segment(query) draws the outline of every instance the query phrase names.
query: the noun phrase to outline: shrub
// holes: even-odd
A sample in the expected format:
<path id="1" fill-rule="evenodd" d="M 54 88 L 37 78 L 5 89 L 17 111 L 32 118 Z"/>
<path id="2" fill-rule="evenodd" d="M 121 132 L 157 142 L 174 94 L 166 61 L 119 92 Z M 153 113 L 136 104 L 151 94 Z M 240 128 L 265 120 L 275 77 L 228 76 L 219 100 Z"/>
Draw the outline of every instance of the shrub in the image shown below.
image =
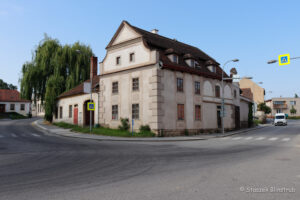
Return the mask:
<path id="1" fill-rule="evenodd" d="M 260 105 L 259 103 L 257 107 L 259 111 L 264 111 L 266 115 L 267 114 L 271 113 L 271 108 L 270 107 L 265 104 L 267 103 L 260 103 Z"/>
<path id="2" fill-rule="evenodd" d="M 189 132 L 186 128 L 184 131 L 184 135 L 187 136 L 189 136 Z"/>
<path id="3" fill-rule="evenodd" d="M 129 123 L 129 119 L 127 118 L 121 118 L 120 120 L 121 122 L 121 126 L 120 124 L 118 128 L 121 130 L 125 130 L 128 131 L 130 127 Z"/>
<path id="4" fill-rule="evenodd" d="M 141 125 L 139 129 L 140 133 L 141 132 L 151 131 L 151 129 L 149 125 Z"/>
<path id="5" fill-rule="evenodd" d="M 100 128 L 102 126 L 99 124 L 95 124 L 94 128 L 95 127 L 96 128 Z"/>
<path id="6" fill-rule="evenodd" d="M 252 127 L 253 123 L 253 103 L 249 103 L 248 107 L 249 105 L 248 119 L 248 126 L 251 127 Z"/>

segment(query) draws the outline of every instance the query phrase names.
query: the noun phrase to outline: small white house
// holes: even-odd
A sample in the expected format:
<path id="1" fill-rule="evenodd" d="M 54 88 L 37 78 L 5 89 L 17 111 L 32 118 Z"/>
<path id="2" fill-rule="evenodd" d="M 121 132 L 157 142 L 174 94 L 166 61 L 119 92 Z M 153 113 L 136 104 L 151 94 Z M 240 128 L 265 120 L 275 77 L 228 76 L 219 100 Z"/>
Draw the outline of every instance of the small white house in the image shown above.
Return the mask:
<path id="1" fill-rule="evenodd" d="M 29 100 L 25 100 L 20 98 L 20 93 L 16 90 L 0 89 L 0 113 L 4 113 L 15 112 L 21 114 L 25 116 L 30 113 L 31 113 L 31 101 Z"/>

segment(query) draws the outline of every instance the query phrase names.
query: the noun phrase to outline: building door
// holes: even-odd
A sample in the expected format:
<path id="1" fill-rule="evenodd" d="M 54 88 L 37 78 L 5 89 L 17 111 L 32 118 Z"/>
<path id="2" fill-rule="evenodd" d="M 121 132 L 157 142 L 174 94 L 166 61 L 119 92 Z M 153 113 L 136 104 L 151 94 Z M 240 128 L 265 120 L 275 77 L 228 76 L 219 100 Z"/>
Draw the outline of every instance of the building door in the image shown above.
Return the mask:
<path id="1" fill-rule="evenodd" d="M 90 124 L 90 112 L 92 112 L 92 125 L 94 125 L 94 111 L 88 111 L 87 108 L 87 103 L 91 101 L 90 100 L 86 100 L 88 101 L 85 101 L 84 106 L 84 124 L 85 126 L 89 126 Z"/>
<path id="2" fill-rule="evenodd" d="M 5 104 L 0 104 L 0 113 L 4 113 L 5 111 Z"/>
<path id="3" fill-rule="evenodd" d="M 74 108 L 74 112 L 73 123 L 76 125 L 78 125 L 78 105 L 75 105 Z"/>
<path id="4" fill-rule="evenodd" d="M 236 129 L 240 129 L 240 107 L 239 106 L 235 106 L 235 127 Z"/>

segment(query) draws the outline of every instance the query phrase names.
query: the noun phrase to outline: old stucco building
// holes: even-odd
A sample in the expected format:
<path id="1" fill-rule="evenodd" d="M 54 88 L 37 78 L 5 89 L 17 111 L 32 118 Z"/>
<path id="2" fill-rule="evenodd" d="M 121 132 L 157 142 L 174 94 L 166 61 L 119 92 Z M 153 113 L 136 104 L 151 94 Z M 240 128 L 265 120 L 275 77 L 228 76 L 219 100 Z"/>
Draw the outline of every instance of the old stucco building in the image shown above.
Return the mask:
<path id="1" fill-rule="evenodd" d="M 300 98 L 286 97 L 276 97 L 278 98 L 273 98 L 269 100 L 266 101 L 266 105 L 270 107 L 272 111 L 271 112 L 271 116 L 275 116 L 276 113 L 284 113 L 289 115 L 287 116 L 300 116 Z M 293 107 L 296 113 L 291 113 Z"/>
<path id="2" fill-rule="evenodd" d="M 98 81 L 93 99 L 96 103 L 95 122 L 107 127 L 116 128 L 120 125 L 120 118 L 128 118 L 130 122 L 134 121 L 133 129 L 138 129 L 142 125 L 149 125 L 154 132 L 167 134 L 180 134 L 184 132 L 195 133 L 216 130 L 221 127 L 221 98 L 222 94 L 221 81 L 222 70 L 217 62 L 198 48 L 159 35 L 157 30 L 149 32 L 133 26 L 127 22 L 123 21 L 106 48 L 106 55 L 99 66 L 101 75 L 97 75 Z M 239 128 L 247 123 L 249 99 L 240 96 L 239 84 L 228 80 L 224 83 L 225 111 L 224 125 L 226 129 L 232 129 Z M 78 106 L 82 105 L 89 97 L 82 93 L 73 94 L 69 91 L 59 97 L 58 107 L 63 113 L 60 119 L 54 119 L 58 121 L 63 121 L 64 117 L 68 117 L 64 110 L 68 110 L 68 106 L 73 105 L 75 101 Z M 68 122 L 74 122 L 73 117 L 69 117 Z M 224 72 L 225 77 L 229 76 Z M 69 93 L 73 95 L 65 95 Z"/>

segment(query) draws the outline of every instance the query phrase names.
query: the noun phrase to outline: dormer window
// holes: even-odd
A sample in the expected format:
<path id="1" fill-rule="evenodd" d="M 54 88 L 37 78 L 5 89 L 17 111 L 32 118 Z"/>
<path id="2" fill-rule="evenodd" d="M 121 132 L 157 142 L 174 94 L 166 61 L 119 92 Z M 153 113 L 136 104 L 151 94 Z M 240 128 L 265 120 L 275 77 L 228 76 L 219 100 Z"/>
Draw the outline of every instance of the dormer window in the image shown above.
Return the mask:
<path id="1" fill-rule="evenodd" d="M 195 61 L 196 60 L 192 59 L 190 61 L 190 67 L 195 67 Z"/>
<path id="2" fill-rule="evenodd" d="M 168 58 L 174 63 L 178 63 L 178 56 L 175 54 L 171 54 L 167 56 L 169 57 Z"/>
<path id="3" fill-rule="evenodd" d="M 216 66 L 211 65 L 207 67 L 211 72 L 216 73 Z"/>

